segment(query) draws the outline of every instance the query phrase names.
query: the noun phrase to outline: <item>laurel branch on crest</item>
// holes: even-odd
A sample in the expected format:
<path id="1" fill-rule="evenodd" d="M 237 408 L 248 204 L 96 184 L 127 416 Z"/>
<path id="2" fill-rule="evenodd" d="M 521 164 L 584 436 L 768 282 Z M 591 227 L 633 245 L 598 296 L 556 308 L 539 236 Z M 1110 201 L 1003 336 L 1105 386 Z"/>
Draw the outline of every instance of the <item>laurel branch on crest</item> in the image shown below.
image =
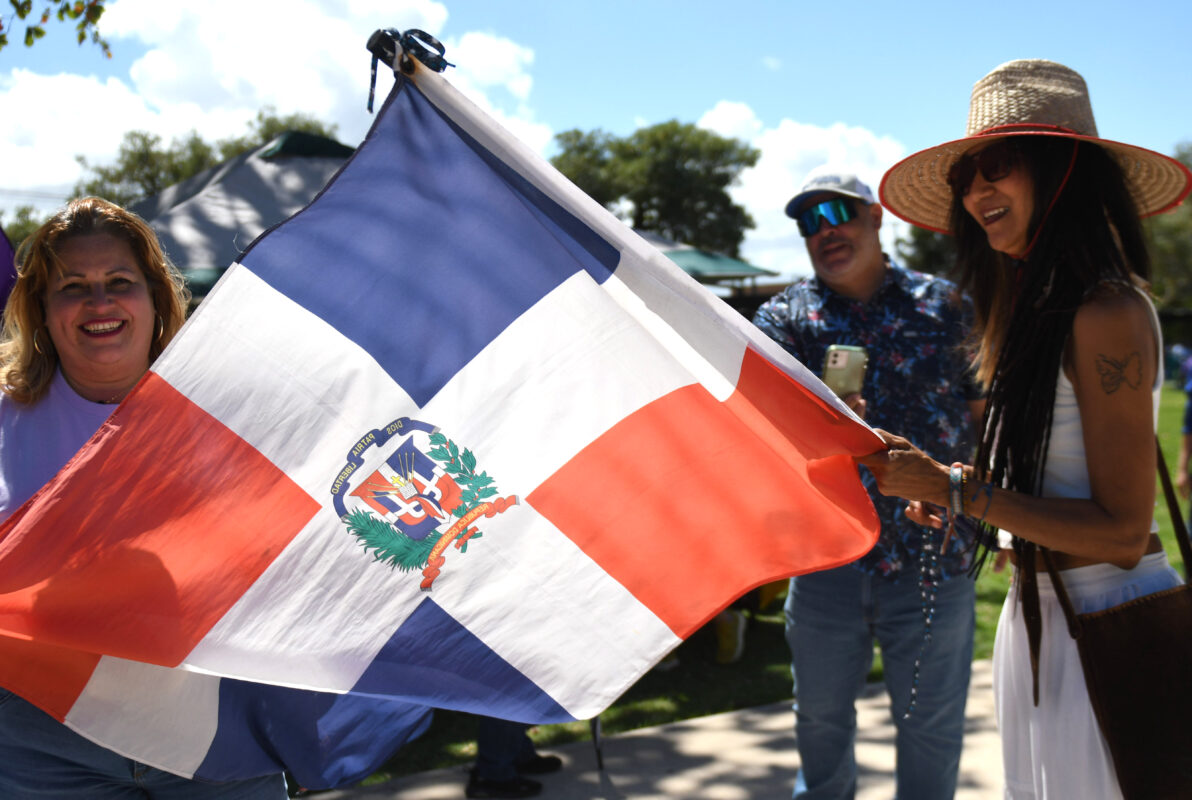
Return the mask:
<path id="1" fill-rule="evenodd" d="M 346 523 L 348 528 L 365 550 L 371 552 L 375 560 L 405 572 L 425 567 L 431 553 L 444 534 L 440 530 L 420 540 L 413 540 L 399 528 L 362 509 L 356 509 L 347 516 Z M 456 444 L 441 433 L 435 432 L 428 437 L 432 448 L 425 454 L 437 462 L 454 480 L 461 490 L 460 503 L 451 511 L 454 517 L 461 518 L 485 500 L 498 494 L 491 477 L 485 472 L 476 473 L 476 458 L 469 449 L 460 451 Z M 460 553 L 467 552 L 467 541 L 459 545 Z M 468 538 L 477 539 L 483 535 L 477 531 Z"/>

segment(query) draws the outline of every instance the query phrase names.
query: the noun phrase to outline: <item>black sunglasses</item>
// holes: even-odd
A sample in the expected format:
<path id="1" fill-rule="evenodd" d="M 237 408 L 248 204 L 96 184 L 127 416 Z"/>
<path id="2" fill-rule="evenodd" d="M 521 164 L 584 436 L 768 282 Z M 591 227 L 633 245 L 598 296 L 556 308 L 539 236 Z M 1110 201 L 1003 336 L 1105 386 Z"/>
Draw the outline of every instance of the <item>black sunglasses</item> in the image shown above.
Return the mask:
<path id="1" fill-rule="evenodd" d="M 987 182 L 995 182 L 1006 178 L 1021 162 L 1021 154 L 1016 144 L 1005 138 L 973 154 L 966 153 L 957 160 L 949 170 L 947 179 L 952 191 L 961 196 L 967 195 L 978 171 Z"/>

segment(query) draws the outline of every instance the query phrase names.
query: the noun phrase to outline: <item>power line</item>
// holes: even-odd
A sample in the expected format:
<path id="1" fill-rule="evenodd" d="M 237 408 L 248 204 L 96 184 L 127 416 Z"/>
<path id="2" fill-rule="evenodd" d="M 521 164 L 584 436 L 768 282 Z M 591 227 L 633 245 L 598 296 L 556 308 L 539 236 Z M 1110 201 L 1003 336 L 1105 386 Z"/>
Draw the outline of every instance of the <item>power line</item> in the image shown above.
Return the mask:
<path id="1" fill-rule="evenodd" d="M 52 192 L 29 189 L 13 189 L 0 187 L 0 195 L 37 200 L 49 200 L 59 202 L 65 201 L 69 197 L 69 192 L 65 190 L 60 192 Z"/>

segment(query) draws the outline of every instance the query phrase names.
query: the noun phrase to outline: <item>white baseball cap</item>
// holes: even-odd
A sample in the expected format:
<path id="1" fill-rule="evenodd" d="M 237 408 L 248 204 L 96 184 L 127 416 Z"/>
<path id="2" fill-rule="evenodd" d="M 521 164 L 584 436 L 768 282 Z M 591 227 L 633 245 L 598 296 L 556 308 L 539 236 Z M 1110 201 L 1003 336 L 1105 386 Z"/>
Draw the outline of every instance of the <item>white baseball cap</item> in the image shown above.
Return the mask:
<path id="1" fill-rule="evenodd" d="M 875 198 L 870 188 L 854 174 L 831 165 L 823 165 L 811 171 L 806 178 L 802 188 L 786 205 L 785 212 L 788 217 L 796 218 L 801 204 L 810 195 L 823 192 L 827 192 L 844 195 L 861 200 L 867 204 L 875 203 Z"/>

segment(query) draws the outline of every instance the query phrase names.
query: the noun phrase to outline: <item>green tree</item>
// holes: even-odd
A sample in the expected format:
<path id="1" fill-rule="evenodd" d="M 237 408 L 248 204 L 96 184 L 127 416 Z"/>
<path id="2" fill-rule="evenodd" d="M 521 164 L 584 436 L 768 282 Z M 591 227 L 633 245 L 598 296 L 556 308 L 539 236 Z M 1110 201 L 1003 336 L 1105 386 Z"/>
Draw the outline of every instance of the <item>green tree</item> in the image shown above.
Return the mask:
<path id="1" fill-rule="evenodd" d="M 761 152 L 745 143 L 674 120 L 641 129 L 621 139 L 599 130 L 587 133 L 576 130 L 567 131 L 555 137 L 561 151 L 551 161 L 560 171 L 601 204 L 627 218 L 635 228 L 654 231 L 682 243 L 737 256 L 746 230 L 754 227 L 754 221 L 744 208 L 734 203 L 727 191 L 737 180 L 741 171 L 756 164 Z"/>
<path id="2" fill-rule="evenodd" d="M 555 139 L 561 152 L 551 159 L 553 165 L 592 198 L 604 206 L 611 208 L 627 193 L 615 171 L 612 150 L 615 137 L 599 129 L 589 132 L 572 129 L 556 135 Z"/>
<path id="3" fill-rule="evenodd" d="M 1186 202 L 1173 211 L 1149 218 L 1146 225 L 1152 264 L 1152 285 L 1159 308 L 1192 308 L 1192 207 Z M 1176 148 L 1175 158 L 1192 169 L 1192 142 L 1185 142 Z"/>
<path id="4" fill-rule="evenodd" d="M 102 197 L 122 206 L 142 198 L 154 195 L 165 188 L 217 164 L 214 148 L 192 131 L 181 139 L 172 141 L 169 146 L 163 146 L 161 136 L 144 131 L 131 131 L 126 133 L 118 151 L 116 162 L 111 166 L 91 165 L 84 156 L 76 156 L 77 163 L 92 173 L 91 177 L 82 179 L 75 187 L 75 196 L 92 195 Z"/>
<path id="5" fill-rule="evenodd" d="M 82 156 L 75 157 L 87 173 L 75 186 L 75 196 L 90 195 L 99 196 L 123 206 L 156 193 L 237 155 L 264 145 L 284 131 L 297 130 L 331 138 L 335 136 L 336 126 L 323 123 L 303 114 L 277 115 L 273 107 L 265 107 L 250 124 L 248 134 L 208 143 L 193 131 L 165 146 L 160 136 L 144 131 L 131 131 L 125 134 L 114 163 L 110 165 L 93 165 Z"/>
<path id="6" fill-rule="evenodd" d="M 20 205 L 13 210 L 14 220 L 8 221 L 5 217 L 5 212 L 0 209 L 0 226 L 15 249 L 22 241 L 45 221 L 32 205 Z"/>
<path id="7" fill-rule="evenodd" d="M 907 238 L 898 237 L 895 241 L 895 253 L 897 261 L 909 269 L 936 275 L 947 275 L 953 270 L 956 260 L 956 249 L 953 237 L 911 225 Z"/>
<path id="8" fill-rule="evenodd" d="M 243 136 L 224 139 L 217 142 L 215 146 L 219 153 L 220 161 L 227 160 L 247 151 L 252 150 L 271 141 L 286 131 L 298 131 L 334 139 L 337 132 L 337 125 L 324 123 L 307 114 L 295 113 L 279 116 L 273 106 L 267 106 L 258 112 L 254 121 L 249 123 L 249 133 Z"/>
<path id="9" fill-rule="evenodd" d="M 12 29 L 15 20 L 25 21 L 24 44 L 29 47 L 46 35 L 45 25 L 55 16 L 60 22 L 73 21 L 78 43 L 81 44 L 88 39 L 102 50 L 106 58 L 112 58 L 107 40 L 100 36 L 97 25 L 104 11 L 106 0 L 45 0 L 38 4 L 40 12 L 36 14 L 34 0 L 8 0 L 13 12 L 5 16 L 0 13 L 0 51 L 9 44 L 8 31 Z"/>

